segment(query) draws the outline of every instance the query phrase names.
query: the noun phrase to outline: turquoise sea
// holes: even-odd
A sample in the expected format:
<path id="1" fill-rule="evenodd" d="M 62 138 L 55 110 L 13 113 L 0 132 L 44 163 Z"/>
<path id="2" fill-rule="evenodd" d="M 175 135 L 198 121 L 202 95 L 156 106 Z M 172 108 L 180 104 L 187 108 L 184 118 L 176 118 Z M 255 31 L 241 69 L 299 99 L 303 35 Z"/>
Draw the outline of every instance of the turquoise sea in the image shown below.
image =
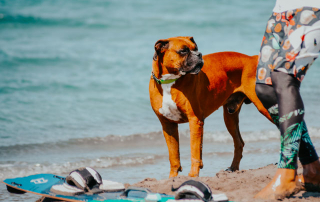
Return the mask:
<path id="1" fill-rule="evenodd" d="M 266 23 L 272 11 L 275 1 L 265 0 L 204 0 L 200 1 L 184 0 L 164 0 L 160 1 L 144 0 L 0 0 L 0 180 L 39 173 L 53 173 L 64 176 L 74 169 L 85 166 L 90 166 L 101 172 L 102 178 L 127 183 L 134 183 L 147 178 L 163 179 L 168 177 L 169 171 L 168 151 L 161 130 L 161 125 L 150 106 L 148 89 L 155 41 L 175 36 L 193 36 L 202 54 L 224 51 L 235 51 L 250 55 L 258 54 Z M 243 138 L 246 143 L 241 169 L 257 168 L 278 161 L 279 134 L 275 127 L 259 113 L 253 105 L 244 105 L 240 117 L 240 128 Z M 203 152 L 204 166 L 199 176 L 211 176 L 230 165 L 233 157 L 233 144 L 224 124 L 221 108 L 206 119 Z M 305 118 L 308 125 L 310 134 L 316 148 L 320 151 L 320 81 L 320 59 L 313 64 L 302 84 L 301 90 L 306 110 Z M 188 124 L 179 125 L 181 140 L 182 175 L 187 175 L 190 168 L 190 157 Z M 5 184 L 0 184 L 0 201 L 20 201 L 33 202 L 39 198 L 31 194 L 21 195 L 13 195 L 6 192 Z"/>

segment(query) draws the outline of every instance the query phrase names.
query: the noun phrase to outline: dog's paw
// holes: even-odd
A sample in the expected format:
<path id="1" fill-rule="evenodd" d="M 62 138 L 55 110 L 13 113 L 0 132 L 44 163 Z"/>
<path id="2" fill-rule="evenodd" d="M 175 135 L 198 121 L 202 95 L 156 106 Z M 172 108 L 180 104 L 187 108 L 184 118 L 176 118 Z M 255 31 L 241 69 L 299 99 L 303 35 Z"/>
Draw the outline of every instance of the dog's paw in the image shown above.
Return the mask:
<path id="1" fill-rule="evenodd" d="M 170 172 L 169 177 L 170 178 L 177 177 L 178 176 L 178 172 Z"/>
<path id="2" fill-rule="evenodd" d="M 188 175 L 190 176 L 188 177 L 199 177 L 199 173 L 193 173 L 191 171 Z"/>
<path id="3" fill-rule="evenodd" d="M 237 171 L 231 167 L 227 167 L 229 168 L 225 169 L 225 171 L 232 172 Z"/>
<path id="4" fill-rule="evenodd" d="M 179 171 L 180 172 L 182 172 L 182 167 L 181 166 L 177 169 L 171 169 L 169 176 L 169 178 L 175 177 L 178 176 Z"/>

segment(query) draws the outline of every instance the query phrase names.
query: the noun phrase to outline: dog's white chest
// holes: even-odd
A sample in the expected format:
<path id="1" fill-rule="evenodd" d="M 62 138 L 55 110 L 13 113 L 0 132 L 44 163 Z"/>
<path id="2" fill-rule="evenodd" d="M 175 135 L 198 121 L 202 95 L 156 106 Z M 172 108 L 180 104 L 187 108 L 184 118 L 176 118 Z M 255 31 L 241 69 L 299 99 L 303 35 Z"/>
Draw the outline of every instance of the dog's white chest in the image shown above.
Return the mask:
<path id="1" fill-rule="evenodd" d="M 177 107 L 176 103 L 172 100 L 171 89 L 172 86 L 175 82 L 168 84 L 161 84 L 163 91 L 163 95 L 162 106 L 159 110 L 160 113 L 167 118 L 174 121 L 179 121 L 181 118 L 181 114 Z"/>

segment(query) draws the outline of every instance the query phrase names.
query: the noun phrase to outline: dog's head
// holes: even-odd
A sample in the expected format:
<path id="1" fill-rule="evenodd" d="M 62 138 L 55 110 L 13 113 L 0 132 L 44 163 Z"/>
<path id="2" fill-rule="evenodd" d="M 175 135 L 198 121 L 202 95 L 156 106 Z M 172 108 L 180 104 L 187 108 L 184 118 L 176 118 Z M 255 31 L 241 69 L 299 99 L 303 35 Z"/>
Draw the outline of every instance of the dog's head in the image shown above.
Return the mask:
<path id="1" fill-rule="evenodd" d="M 198 74 L 203 66 L 204 63 L 202 58 L 202 54 L 198 50 L 197 45 L 192 37 L 172 37 L 174 38 L 164 39 L 158 40 L 155 45 L 155 52 L 153 60 L 158 63 L 159 70 L 159 74 L 163 75 L 167 74 L 180 76 L 188 73 L 193 74 Z"/>

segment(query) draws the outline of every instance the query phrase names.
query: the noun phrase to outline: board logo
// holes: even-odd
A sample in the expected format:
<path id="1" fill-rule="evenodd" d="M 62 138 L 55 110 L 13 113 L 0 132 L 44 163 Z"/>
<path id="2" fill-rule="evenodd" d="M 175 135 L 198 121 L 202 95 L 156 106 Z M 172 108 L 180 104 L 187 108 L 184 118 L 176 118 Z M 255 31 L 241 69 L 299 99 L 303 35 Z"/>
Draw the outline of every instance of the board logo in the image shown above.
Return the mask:
<path id="1" fill-rule="evenodd" d="M 43 184 L 48 182 L 48 180 L 43 178 L 37 178 L 39 179 L 34 179 L 30 181 L 34 183 L 37 184 Z"/>

